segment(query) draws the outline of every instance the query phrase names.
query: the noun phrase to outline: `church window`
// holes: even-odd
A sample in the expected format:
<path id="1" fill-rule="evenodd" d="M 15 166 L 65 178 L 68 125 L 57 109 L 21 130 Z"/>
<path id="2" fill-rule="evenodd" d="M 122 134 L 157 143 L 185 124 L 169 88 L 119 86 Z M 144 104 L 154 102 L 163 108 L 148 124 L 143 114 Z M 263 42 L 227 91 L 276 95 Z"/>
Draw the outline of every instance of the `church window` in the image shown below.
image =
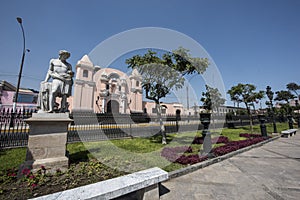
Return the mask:
<path id="1" fill-rule="evenodd" d="M 88 78 L 88 70 L 83 70 L 83 77 Z"/>
<path id="2" fill-rule="evenodd" d="M 136 81 L 136 87 L 139 87 L 139 81 Z"/>

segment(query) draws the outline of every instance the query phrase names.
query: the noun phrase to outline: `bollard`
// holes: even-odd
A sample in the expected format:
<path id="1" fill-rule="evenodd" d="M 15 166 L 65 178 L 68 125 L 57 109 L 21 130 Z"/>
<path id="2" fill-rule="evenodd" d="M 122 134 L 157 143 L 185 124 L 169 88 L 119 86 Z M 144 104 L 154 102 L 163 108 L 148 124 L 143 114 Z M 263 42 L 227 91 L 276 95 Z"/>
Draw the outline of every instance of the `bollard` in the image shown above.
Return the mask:
<path id="1" fill-rule="evenodd" d="M 258 117 L 260 122 L 260 126 L 261 134 L 264 138 L 268 137 L 265 123 L 266 118 L 265 120 L 265 115 L 258 115 Z"/>
<path id="2" fill-rule="evenodd" d="M 212 148 L 211 135 L 210 131 L 209 130 L 209 126 L 211 117 L 211 113 L 200 113 L 200 119 L 201 123 L 204 127 L 203 132 L 202 130 L 203 142 L 203 153 L 207 155 L 208 154 L 210 154 Z"/>
<path id="3" fill-rule="evenodd" d="M 289 129 L 293 129 L 293 123 L 292 116 L 290 115 L 287 116 L 289 127 Z"/>

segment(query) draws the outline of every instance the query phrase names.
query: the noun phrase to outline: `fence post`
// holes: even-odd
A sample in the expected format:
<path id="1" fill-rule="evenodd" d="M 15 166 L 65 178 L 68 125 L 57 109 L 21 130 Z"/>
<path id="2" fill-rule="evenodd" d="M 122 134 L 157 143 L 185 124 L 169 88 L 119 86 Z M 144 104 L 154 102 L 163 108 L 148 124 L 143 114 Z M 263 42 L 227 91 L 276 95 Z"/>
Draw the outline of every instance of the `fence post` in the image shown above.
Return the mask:
<path id="1" fill-rule="evenodd" d="M 130 123 L 130 137 L 133 138 L 132 133 L 132 121 L 131 119 L 129 125 Z"/>
<path id="2" fill-rule="evenodd" d="M 8 108 L 8 114 L 10 114 L 10 123 L 9 127 L 13 127 L 14 125 L 14 116 L 15 114 L 12 109 L 10 113 Z"/>

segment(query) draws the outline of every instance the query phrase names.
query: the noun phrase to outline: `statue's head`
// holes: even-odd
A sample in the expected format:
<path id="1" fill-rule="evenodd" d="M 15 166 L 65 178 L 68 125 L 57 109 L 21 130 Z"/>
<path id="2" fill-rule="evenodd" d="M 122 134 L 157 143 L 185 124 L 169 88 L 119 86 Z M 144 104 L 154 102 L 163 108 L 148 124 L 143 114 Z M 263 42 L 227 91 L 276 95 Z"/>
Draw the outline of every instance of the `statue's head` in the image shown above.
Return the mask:
<path id="1" fill-rule="evenodd" d="M 62 58 L 67 59 L 70 57 L 70 53 L 68 51 L 64 50 L 60 50 L 59 52 L 59 56 Z"/>

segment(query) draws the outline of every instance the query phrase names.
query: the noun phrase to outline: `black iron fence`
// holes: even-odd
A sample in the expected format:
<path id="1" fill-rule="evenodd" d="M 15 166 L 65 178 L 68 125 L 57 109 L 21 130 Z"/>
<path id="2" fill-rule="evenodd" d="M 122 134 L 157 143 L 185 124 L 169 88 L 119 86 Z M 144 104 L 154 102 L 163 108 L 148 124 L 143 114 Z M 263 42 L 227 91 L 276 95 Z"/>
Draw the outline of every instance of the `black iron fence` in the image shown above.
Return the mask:
<path id="1" fill-rule="evenodd" d="M 0 148 L 9 147 L 13 147 L 26 146 L 27 144 L 28 139 L 29 127 L 25 122 L 24 120 L 31 117 L 33 112 L 37 111 L 35 110 L 23 109 L 17 110 L 14 114 L 12 110 L 13 109 L 2 109 L 0 112 Z"/>
<path id="2" fill-rule="evenodd" d="M 84 112 L 80 111 L 69 114 L 73 121 L 73 123 L 69 126 L 68 135 L 68 143 L 76 142 L 95 141 L 113 139 L 117 139 L 133 137 L 148 137 L 156 135 L 160 133 L 160 126 L 157 116 L 152 116 L 145 113 L 123 114 L 98 114 L 90 112 Z M 11 110 L 0 110 L 0 148 L 18 147 L 22 147 L 26 146 L 28 141 L 29 127 L 24 121 L 25 119 L 30 118 L 35 110 L 19 110 L 17 113 L 13 114 Z M 163 119 L 165 127 L 167 133 L 181 132 L 201 130 L 203 127 L 199 120 L 199 116 L 189 116 L 163 115 Z M 240 126 L 249 125 L 250 121 L 249 116 L 235 116 L 232 118 L 226 120 L 223 116 L 213 116 L 211 127 L 215 128 L 219 128 L 231 126 Z M 253 117 L 254 124 L 259 123 L 256 116 Z"/>

